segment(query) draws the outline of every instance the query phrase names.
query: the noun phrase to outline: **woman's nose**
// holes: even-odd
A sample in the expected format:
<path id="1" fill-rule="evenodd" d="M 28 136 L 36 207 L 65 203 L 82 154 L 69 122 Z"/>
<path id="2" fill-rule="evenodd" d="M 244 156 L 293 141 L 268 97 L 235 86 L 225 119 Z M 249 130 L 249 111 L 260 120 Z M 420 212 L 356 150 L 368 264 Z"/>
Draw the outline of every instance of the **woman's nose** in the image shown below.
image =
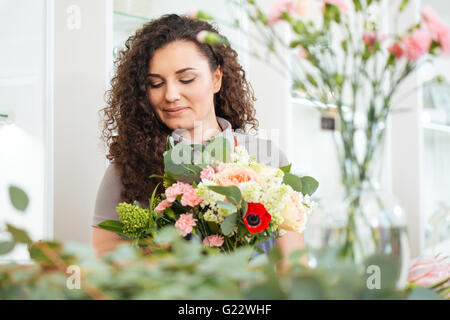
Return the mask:
<path id="1" fill-rule="evenodd" d="M 177 85 L 173 83 L 167 83 L 165 95 L 165 97 L 168 102 L 172 102 L 180 99 L 180 94 L 179 89 Z"/>

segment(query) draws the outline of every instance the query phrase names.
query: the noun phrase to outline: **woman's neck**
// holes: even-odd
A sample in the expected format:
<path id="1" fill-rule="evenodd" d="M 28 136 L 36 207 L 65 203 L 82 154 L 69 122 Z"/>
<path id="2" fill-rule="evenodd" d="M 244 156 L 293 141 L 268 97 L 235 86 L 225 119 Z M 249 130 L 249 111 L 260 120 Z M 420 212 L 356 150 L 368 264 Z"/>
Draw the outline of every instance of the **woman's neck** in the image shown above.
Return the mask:
<path id="1" fill-rule="evenodd" d="M 194 127 L 189 130 L 184 130 L 180 134 L 181 137 L 192 142 L 196 144 L 200 144 L 209 140 L 214 137 L 218 135 L 222 130 L 216 119 L 213 121 L 215 122 L 207 123 L 200 121 L 195 121 Z"/>

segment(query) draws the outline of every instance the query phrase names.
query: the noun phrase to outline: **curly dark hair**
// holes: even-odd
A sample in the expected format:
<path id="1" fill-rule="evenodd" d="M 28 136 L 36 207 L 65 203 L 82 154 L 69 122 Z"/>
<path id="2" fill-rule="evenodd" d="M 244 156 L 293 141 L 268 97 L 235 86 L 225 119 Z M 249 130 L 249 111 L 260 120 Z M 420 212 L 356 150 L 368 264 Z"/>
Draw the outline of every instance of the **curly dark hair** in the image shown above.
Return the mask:
<path id="1" fill-rule="evenodd" d="M 102 137 L 108 151 L 107 158 L 116 168 L 120 176 L 122 185 L 121 201 L 132 202 L 136 200 L 148 207 L 148 201 L 158 181 L 148 178 L 152 174 L 163 174 L 163 157 L 167 136 L 172 132 L 156 115 L 148 99 L 147 92 L 149 88 L 147 77 L 149 63 L 156 50 L 174 41 L 180 40 L 193 42 L 208 61 L 212 73 L 220 65 L 223 73 L 221 90 L 214 95 L 215 115 L 229 120 L 234 130 L 246 131 L 246 126 L 250 125 L 249 129 L 257 131 L 258 125 L 253 104 L 255 99 L 252 87 L 245 78 L 245 72 L 237 60 L 237 52 L 229 45 L 222 44 L 212 46 L 200 42 L 195 38 L 200 31 L 205 30 L 220 34 L 209 22 L 189 18 L 185 15 L 167 14 L 145 24 L 129 37 L 114 64 L 116 72 L 111 81 L 111 89 L 105 93 L 107 107 L 99 111 L 104 113 Z M 162 193 L 164 189 L 161 184 L 156 193 Z"/>

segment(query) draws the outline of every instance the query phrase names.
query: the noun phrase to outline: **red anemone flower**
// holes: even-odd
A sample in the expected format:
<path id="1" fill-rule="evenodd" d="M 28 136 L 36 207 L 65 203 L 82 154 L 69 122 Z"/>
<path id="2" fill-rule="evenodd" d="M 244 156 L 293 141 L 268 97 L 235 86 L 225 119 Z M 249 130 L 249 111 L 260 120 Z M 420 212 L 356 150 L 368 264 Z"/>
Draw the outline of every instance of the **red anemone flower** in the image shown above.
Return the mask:
<path id="1" fill-rule="evenodd" d="M 257 233 L 267 229 L 271 220 L 271 216 L 269 213 L 261 203 L 248 203 L 248 208 L 243 220 L 248 230 L 252 233 Z"/>

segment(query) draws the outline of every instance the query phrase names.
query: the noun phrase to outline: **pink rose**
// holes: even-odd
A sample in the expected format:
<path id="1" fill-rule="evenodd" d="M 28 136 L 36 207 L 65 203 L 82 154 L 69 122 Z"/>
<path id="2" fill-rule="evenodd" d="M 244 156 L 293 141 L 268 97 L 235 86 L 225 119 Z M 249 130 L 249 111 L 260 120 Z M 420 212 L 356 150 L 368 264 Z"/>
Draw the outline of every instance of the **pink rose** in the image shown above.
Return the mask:
<path id="1" fill-rule="evenodd" d="M 278 22 L 280 21 L 280 16 L 281 18 L 282 13 L 287 12 L 285 13 L 291 14 L 293 13 L 295 8 L 294 3 L 290 0 L 277 0 L 273 5 L 270 10 L 268 14 L 269 25 L 272 26 Z"/>
<path id="2" fill-rule="evenodd" d="M 185 213 L 187 214 L 181 214 L 178 220 L 176 221 L 175 226 L 177 229 L 181 231 L 183 237 L 184 237 L 191 232 L 193 228 L 196 224 L 197 219 L 193 219 L 193 214 L 189 214 Z"/>
<path id="3" fill-rule="evenodd" d="M 259 183 L 259 180 L 256 173 L 253 171 L 248 169 L 242 168 L 236 167 L 238 168 L 228 168 L 217 174 L 216 177 L 215 183 L 221 186 L 237 186 L 242 183 L 252 181 Z"/>
<path id="4" fill-rule="evenodd" d="M 199 204 L 203 201 L 202 198 L 197 195 L 194 189 L 193 189 L 189 192 L 184 193 L 181 199 L 181 204 L 184 206 L 189 206 L 193 207 Z"/>
<path id="5" fill-rule="evenodd" d="M 157 206 L 154 210 L 158 213 L 160 214 L 163 213 L 166 208 L 171 206 L 172 204 L 173 203 L 166 199 L 165 199 L 157 205 Z"/>
<path id="6" fill-rule="evenodd" d="M 193 190 L 192 186 L 186 183 L 182 182 L 177 182 L 171 186 L 166 189 L 165 193 L 168 200 L 172 202 L 175 201 L 175 200 L 177 196 L 190 191 Z"/>
<path id="7" fill-rule="evenodd" d="M 299 233 L 303 232 L 306 226 L 307 218 L 307 214 L 305 209 L 303 205 L 300 200 L 299 194 L 293 190 L 289 195 L 288 201 L 286 205 L 281 214 L 284 220 L 280 228 L 285 230 Z"/>
<path id="8" fill-rule="evenodd" d="M 215 171 L 213 167 L 208 165 L 207 168 L 203 169 L 200 174 L 200 178 L 203 180 L 209 180 L 213 181 L 215 177 Z"/>
<path id="9" fill-rule="evenodd" d="M 348 10 L 348 5 L 346 0 L 323 0 L 324 2 L 324 4 L 328 4 L 337 6 L 343 14 L 347 14 Z"/>
<path id="10" fill-rule="evenodd" d="M 450 262 L 447 257 L 440 257 L 437 254 L 435 257 L 429 258 L 420 257 L 415 260 L 410 267 L 408 277 L 408 281 L 415 284 L 423 286 L 430 286 L 449 277 L 450 277 Z M 447 287 L 450 285 L 450 281 L 448 281 L 441 287 Z"/>
<path id="11" fill-rule="evenodd" d="M 412 34 L 408 36 L 403 37 L 402 41 L 404 46 L 405 56 L 410 60 L 417 60 L 429 51 L 432 40 L 428 32 L 421 28 L 414 30 Z"/>
<path id="12" fill-rule="evenodd" d="M 224 241 L 224 237 L 219 235 L 218 235 L 214 234 L 216 235 L 211 235 L 205 238 L 204 237 L 203 244 L 204 244 L 208 246 L 214 246 L 219 247 L 223 245 Z"/>
<path id="13" fill-rule="evenodd" d="M 399 43 L 393 43 L 388 49 L 390 53 L 394 55 L 396 59 L 401 59 L 399 58 L 403 57 L 404 51 L 402 47 Z"/>

